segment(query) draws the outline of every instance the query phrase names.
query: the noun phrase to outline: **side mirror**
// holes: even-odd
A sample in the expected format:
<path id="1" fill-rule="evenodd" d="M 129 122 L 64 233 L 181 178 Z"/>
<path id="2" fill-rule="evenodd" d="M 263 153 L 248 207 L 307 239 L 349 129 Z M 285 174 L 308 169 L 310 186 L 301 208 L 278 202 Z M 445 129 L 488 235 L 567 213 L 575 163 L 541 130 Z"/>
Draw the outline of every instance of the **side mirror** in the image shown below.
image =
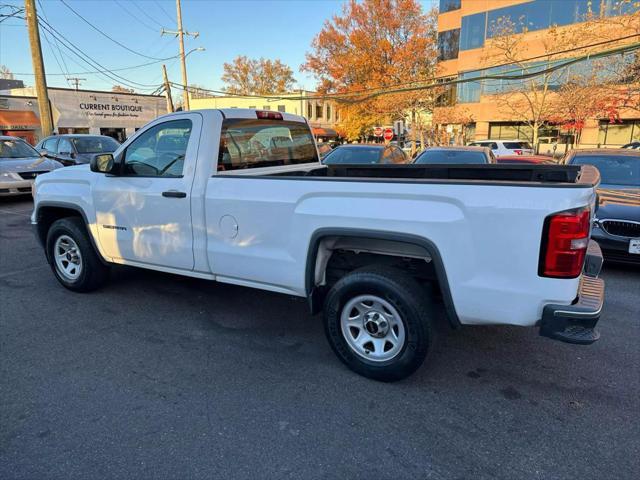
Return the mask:
<path id="1" fill-rule="evenodd" d="M 90 163 L 90 167 L 91 171 L 99 173 L 103 173 L 107 174 L 112 172 L 114 170 L 115 164 L 114 158 L 112 154 L 108 153 L 102 153 L 100 154 L 96 154 L 91 157 Z"/>
<path id="2" fill-rule="evenodd" d="M 48 150 L 43 149 L 39 150 L 39 155 L 42 157 L 48 158 L 49 156 L 49 155 L 47 151 Z"/>

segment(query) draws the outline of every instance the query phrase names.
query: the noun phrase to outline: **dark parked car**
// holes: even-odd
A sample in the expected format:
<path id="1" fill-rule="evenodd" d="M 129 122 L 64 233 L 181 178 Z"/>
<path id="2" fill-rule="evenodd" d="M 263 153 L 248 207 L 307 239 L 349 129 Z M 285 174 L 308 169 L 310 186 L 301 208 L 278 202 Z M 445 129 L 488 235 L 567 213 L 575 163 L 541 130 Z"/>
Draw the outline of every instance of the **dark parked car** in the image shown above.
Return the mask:
<path id="1" fill-rule="evenodd" d="M 614 149 L 608 150 L 601 149 L 597 150 L 572 150 L 565 159 L 565 163 L 578 165 L 587 164 L 596 166 L 600 172 L 601 182 L 597 191 L 599 204 L 596 213 L 592 230 L 592 238 L 598 242 L 603 250 L 605 260 L 629 263 L 640 264 L 640 152 L 633 150 Z"/>
<path id="2" fill-rule="evenodd" d="M 414 161 L 415 164 L 491 164 L 496 163 L 495 156 L 489 148 L 485 147 L 476 147 L 472 146 L 462 147 L 448 147 L 432 147 L 428 148 L 418 155 Z"/>
<path id="3" fill-rule="evenodd" d="M 636 141 L 632 142 L 623 146 L 622 148 L 640 150 L 640 141 Z"/>
<path id="4" fill-rule="evenodd" d="M 393 145 L 373 144 L 351 144 L 339 146 L 327 154 L 323 159 L 323 163 L 328 165 L 345 164 L 404 164 L 410 162 L 405 153 L 399 148 Z"/>
<path id="5" fill-rule="evenodd" d="M 99 153 L 113 153 L 120 145 L 117 141 L 110 137 L 101 135 L 75 134 L 68 135 L 58 135 L 47 137 L 42 140 L 36 145 L 36 149 L 47 156 L 60 162 L 65 166 L 89 163 L 93 155 Z"/>

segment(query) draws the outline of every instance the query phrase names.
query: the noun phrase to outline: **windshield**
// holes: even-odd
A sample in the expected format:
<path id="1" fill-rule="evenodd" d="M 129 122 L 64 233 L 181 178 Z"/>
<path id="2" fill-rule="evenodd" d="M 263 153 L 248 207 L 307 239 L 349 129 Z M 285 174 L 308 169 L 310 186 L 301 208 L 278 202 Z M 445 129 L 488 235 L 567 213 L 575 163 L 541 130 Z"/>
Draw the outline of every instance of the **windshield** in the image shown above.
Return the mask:
<path id="1" fill-rule="evenodd" d="M 590 155 L 588 156 L 575 156 L 571 164 L 581 165 L 586 164 L 595 166 L 600 172 L 602 184 L 608 184 L 637 187 L 640 186 L 640 156 L 612 155 Z"/>
<path id="2" fill-rule="evenodd" d="M 39 157 L 39 153 L 32 147 L 22 140 L 0 140 L 0 159 L 10 159 L 34 157 Z"/>
<path id="3" fill-rule="evenodd" d="M 329 165 L 334 164 L 376 164 L 381 163 L 381 158 L 382 148 L 376 147 L 338 147 L 324 158 L 324 163 Z"/>
<path id="4" fill-rule="evenodd" d="M 80 137 L 70 138 L 75 147 L 77 152 L 81 154 L 92 153 L 110 153 L 115 151 L 120 144 L 110 137 Z"/>
<path id="5" fill-rule="evenodd" d="M 445 150 L 426 150 L 416 158 L 415 163 L 418 164 L 482 164 L 489 163 L 484 153 L 480 151 Z"/>

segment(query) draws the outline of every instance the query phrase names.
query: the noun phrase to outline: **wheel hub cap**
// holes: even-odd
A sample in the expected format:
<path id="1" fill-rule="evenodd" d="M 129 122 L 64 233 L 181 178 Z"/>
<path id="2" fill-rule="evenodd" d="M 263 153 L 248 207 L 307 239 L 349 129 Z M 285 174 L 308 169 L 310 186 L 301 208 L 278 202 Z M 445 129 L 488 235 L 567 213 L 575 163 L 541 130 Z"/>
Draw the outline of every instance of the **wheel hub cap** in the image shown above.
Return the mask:
<path id="1" fill-rule="evenodd" d="M 340 318 L 342 333 L 349 347 L 360 356 L 374 362 L 382 362 L 390 360 L 400 353 L 405 343 L 406 337 L 404 324 L 397 310 L 391 303 L 376 295 L 360 295 L 348 301 L 343 308 Z"/>
<path id="2" fill-rule="evenodd" d="M 74 240 L 68 235 L 62 235 L 56 239 L 54 246 L 53 253 L 56 269 L 62 277 L 68 280 L 75 280 L 80 276 L 82 269 L 82 257 L 78 246 Z"/>

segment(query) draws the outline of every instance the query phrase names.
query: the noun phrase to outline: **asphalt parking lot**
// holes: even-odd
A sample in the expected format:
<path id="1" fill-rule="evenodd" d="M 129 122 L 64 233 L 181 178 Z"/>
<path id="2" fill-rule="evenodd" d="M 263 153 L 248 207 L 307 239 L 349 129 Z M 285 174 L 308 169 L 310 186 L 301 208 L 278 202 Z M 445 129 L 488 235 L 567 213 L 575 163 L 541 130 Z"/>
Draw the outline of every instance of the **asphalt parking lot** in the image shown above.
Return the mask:
<path id="1" fill-rule="evenodd" d="M 93 294 L 75 294 L 62 288 L 55 280 L 29 228 L 30 198 L 0 201 L 0 479 L 151 478 L 460 479 L 640 479 L 640 270 L 605 267 L 608 297 L 600 326 L 602 340 L 589 347 L 570 346 L 539 337 L 533 329 L 483 327 L 443 333 L 430 361 L 408 380 L 393 384 L 376 383 L 353 374 L 339 363 L 325 340 L 319 318 L 308 316 L 305 300 L 249 289 L 118 267 L 109 286 Z"/>

